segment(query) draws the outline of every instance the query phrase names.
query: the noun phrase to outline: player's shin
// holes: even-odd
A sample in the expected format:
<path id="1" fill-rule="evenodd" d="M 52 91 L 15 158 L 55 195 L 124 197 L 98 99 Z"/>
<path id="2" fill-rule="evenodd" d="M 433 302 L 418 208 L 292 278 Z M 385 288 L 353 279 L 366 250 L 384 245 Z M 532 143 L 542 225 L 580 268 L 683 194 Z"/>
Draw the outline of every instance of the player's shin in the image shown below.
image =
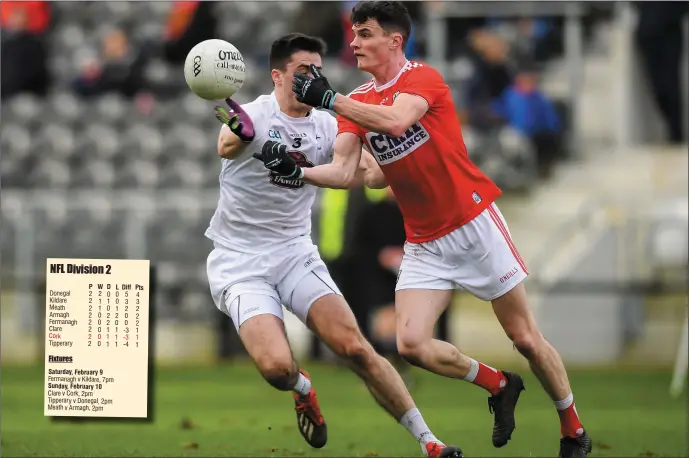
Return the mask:
<path id="1" fill-rule="evenodd" d="M 376 402 L 393 417 L 399 421 L 405 413 L 414 407 L 414 403 L 401 377 L 389 361 L 379 355 L 368 345 L 367 355 L 362 358 L 356 358 L 344 357 L 348 365 L 363 381 Z"/>
<path id="2" fill-rule="evenodd" d="M 430 339 L 424 344 L 414 344 L 412 339 L 402 338 L 399 344 L 402 356 L 411 363 L 442 376 L 464 380 L 484 389 L 493 395 L 497 394 L 507 385 L 507 379 L 503 372 L 475 360 L 463 354 L 455 347 L 449 343 L 435 339 Z"/>
<path id="3" fill-rule="evenodd" d="M 405 387 L 400 375 L 386 359 L 378 356 L 379 361 L 382 366 L 388 366 L 380 373 L 388 373 L 383 377 L 375 377 L 372 381 L 367 381 L 367 374 L 361 374 L 361 378 L 366 382 L 367 387 L 377 403 L 392 415 L 412 436 L 420 445 L 424 453 L 426 453 L 427 445 L 433 443 L 444 445 L 433 433 L 426 423 L 419 409 L 415 407 L 412 399 Z M 381 388 L 379 381 L 390 381 Z"/>
<path id="4" fill-rule="evenodd" d="M 583 433 L 583 427 L 581 423 L 573 400 L 573 396 L 564 365 L 558 352 L 543 338 L 542 350 L 538 351 L 539 356 L 531 355 L 529 362 L 530 368 L 554 403 L 560 419 L 562 437 L 577 437 Z"/>
<path id="5" fill-rule="evenodd" d="M 436 374 L 451 378 L 463 379 L 470 373 L 471 365 L 471 359 L 459 351 L 456 347 L 449 343 L 435 339 L 421 337 L 415 332 L 409 332 L 402 330 L 398 335 L 397 347 L 400 355 L 412 365 L 425 369 Z"/>
<path id="6" fill-rule="evenodd" d="M 430 430 L 418 408 L 415 407 L 412 397 L 408 392 L 401 377 L 388 360 L 375 353 L 375 361 L 374 365 L 378 368 L 371 370 L 364 370 L 360 367 L 353 370 L 363 379 L 376 402 L 393 416 L 414 438 L 420 444 L 424 454 L 427 454 L 427 444 L 433 444 L 444 445 Z"/>

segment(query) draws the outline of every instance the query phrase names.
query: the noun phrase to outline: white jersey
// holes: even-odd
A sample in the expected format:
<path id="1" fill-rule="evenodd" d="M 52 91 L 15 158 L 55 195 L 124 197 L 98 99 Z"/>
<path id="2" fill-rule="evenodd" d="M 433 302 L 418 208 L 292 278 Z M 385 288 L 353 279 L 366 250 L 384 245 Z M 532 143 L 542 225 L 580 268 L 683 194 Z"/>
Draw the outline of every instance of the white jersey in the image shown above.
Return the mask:
<path id="1" fill-rule="evenodd" d="M 278 141 L 287 145 L 287 150 L 300 167 L 311 167 L 331 162 L 337 129 L 336 119 L 327 112 L 312 110 L 309 116 L 301 118 L 292 118 L 281 111 L 274 94 L 261 96 L 242 107 L 252 119 L 255 131 L 255 138 L 234 160 L 222 159 L 220 178 L 220 196 L 216 211 L 205 234 L 211 240 L 233 250 L 249 253 L 265 252 L 300 237 L 311 235 L 311 211 L 318 188 L 299 180 L 288 180 L 271 174 L 253 154 L 260 153 L 264 143 L 269 140 Z M 230 128 L 224 124 L 221 128 Z"/>

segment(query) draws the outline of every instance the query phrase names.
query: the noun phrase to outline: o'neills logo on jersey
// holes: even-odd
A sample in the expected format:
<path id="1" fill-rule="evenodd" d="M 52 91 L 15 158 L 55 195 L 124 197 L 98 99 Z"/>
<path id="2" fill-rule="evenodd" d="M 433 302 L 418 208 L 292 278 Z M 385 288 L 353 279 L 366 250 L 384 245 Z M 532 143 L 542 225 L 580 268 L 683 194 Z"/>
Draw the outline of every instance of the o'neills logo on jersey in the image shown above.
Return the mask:
<path id="1" fill-rule="evenodd" d="M 287 179 L 271 172 L 270 175 L 270 182 L 275 185 L 281 187 L 295 189 L 302 188 L 305 184 L 302 180 L 294 179 Z M 287 154 L 295 161 L 296 165 L 302 168 L 307 168 L 314 167 L 314 164 L 308 160 L 304 153 L 297 151 L 288 151 Z"/>
<path id="2" fill-rule="evenodd" d="M 418 122 L 409 127 L 403 136 L 397 137 L 391 137 L 387 135 L 370 132 L 366 133 L 366 138 L 377 162 L 381 165 L 392 163 L 406 156 L 418 148 L 430 139 L 428 131 Z"/>

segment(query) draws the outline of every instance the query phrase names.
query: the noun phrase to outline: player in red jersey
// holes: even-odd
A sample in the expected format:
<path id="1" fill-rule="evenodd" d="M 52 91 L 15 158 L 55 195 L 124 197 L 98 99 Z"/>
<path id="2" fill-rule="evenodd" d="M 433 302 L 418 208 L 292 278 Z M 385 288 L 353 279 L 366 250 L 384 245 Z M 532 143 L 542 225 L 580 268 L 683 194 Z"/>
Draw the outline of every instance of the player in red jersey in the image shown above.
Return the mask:
<path id="1" fill-rule="evenodd" d="M 405 221 L 407 244 L 396 288 L 397 340 L 399 353 L 413 364 L 438 374 L 468 381 L 489 391 L 489 409 L 495 415 L 492 439 L 494 446 L 501 447 L 508 442 L 515 427 L 514 412 L 524 383 L 519 375 L 494 369 L 462 354 L 451 344 L 433 338 L 434 324 L 449 304 L 453 289 L 462 288 L 491 303 L 498 320 L 554 402 L 560 418 L 561 432 L 559 455 L 564 458 L 585 456 L 591 451 L 591 441 L 579 420 L 565 368 L 558 353 L 541 335 L 529 306 L 523 282 L 528 271 L 511 238 L 505 221 L 495 203 L 502 191 L 468 159 L 450 89 L 436 70 L 423 63 L 409 61 L 404 54 L 404 46 L 410 34 L 410 16 L 400 1 L 359 2 L 350 15 L 355 37 L 351 44 L 360 69 L 372 75 L 372 79 L 345 96 L 335 92 L 317 69 L 312 68 L 313 78 L 303 73 L 295 74 L 293 88 L 299 102 L 337 112 L 339 127 L 332 164 L 305 169 L 291 164 L 289 158 L 277 148 L 261 158 L 266 166 L 320 187 L 343 188 L 352 187 L 360 175 L 367 186 L 379 188 L 389 184 L 396 197 Z M 362 146 L 371 152 L 362 154 Z"/>

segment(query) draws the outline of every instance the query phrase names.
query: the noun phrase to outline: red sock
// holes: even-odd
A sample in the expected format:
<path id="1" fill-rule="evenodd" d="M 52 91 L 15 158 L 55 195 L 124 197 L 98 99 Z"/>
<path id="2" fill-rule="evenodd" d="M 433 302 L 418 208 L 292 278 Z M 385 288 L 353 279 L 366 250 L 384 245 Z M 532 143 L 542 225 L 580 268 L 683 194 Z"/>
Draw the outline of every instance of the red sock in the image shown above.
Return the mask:
<path id="1" fill-rule="evenodd" d="M 583 427 L 578 416 L 575 405 L 573 401 L 573 396 L 571 393 L 568 397 L 561 401 L 555 402 L 561 425 L 561 433 L 562 437 L 577 437 L 584 433 Z"/>
<path id="2" fill-rule="evenodd" d="M 488 391 L 492 395 L 498 395 L 507 384 L 507 380 L 502 372 L 484 364 L 476 361 L 472 359 L 470 371 L 464 379 Z"/>

